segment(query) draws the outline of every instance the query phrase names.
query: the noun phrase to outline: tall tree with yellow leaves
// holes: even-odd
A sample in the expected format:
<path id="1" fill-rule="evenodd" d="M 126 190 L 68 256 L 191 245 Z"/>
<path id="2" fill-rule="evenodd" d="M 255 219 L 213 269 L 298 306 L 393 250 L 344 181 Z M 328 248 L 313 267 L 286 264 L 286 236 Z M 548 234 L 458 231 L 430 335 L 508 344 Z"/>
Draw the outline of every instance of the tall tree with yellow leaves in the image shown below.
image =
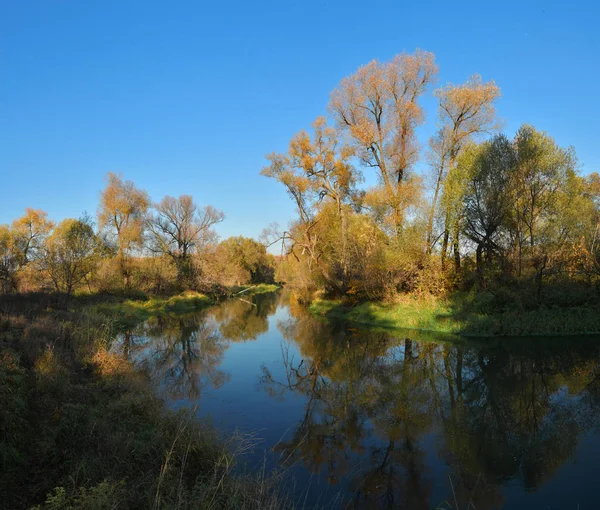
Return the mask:
<path id="1" fill-rule="evenodd" d="M 24 266 L 37 256 L 46 238 L 54 226 L 53 222 L 47 218 L 47 213 L 44 211 L 30 208 L 26 208 L 25 214 L 21 217 L 13 221 L 11 230 L 14 242 L 14 248 L 18 256 L 19 267 Z"/>
<path id="2" fill-rule="evenodd" d="M 500 89 L 493 81 L 484 83 L 479 75 L 475 75 L 462 85 L 449 84 L 437 90 L 435 94 L 439 101 L 438 113 L 439 119 L 439 129 L 430 141 L 430 153 L 435 183 L 434 192 L 427 227 L 427 250 L 430 254 L 434 246 L 433 234 L 433 226 L 440 193 L 449 170 L 454 167 L 457 159 L 465 145 L 479 134 L 492 131 L 498 127 L 494 103 L 500 96 Z M 455 264 L 456 268 L 460 267 L 459 235 L 458 218 L 450 224 L 450 214 L 445 214 L 442 246 L 441 250 L 442 266 L 444 266 L 451 230 L 453 238 Z"/>
<path id="3" fill-rule="evenodd" d="M 294 239 L 291 233 L 287 234 L 288 239 L 293 241 L 291 248 L 300 247 L 320 269 L 323 276 L 330 285 L 337 289 L 345 289 L 347 282 L 348 233 L 347 218 L 348 203 L 353 194 L 358 175 L 349 161 L 353 153 L 353 149 L 340 143 L 335 129 L 328 126 L 324 117 L 320 117 L 313 123 L 314 133 L 313 137 L 304 130 L 292 137 L 287 154 L 272 154 L 267 157 L 272 163 L 261 171 L 262 175 L 273 178 L 285 185 L 289 194 L 295 199 L 300 217 L 300 221 Z M 331 271 L 322 264 L 319 246 L 313 229 L 317 221 L 316 212 L 319 205 L 326 200 L 334 203 L 340 227 L 341 237 L 341 282 L 337 282 Z"/>
<path id="4" fill-rule="evenodd" d="M 128 263 L 130 254 L 133 249 L 142 245 L 145 220 L 150 203 L 150 199 L 146 191 L 138 189 L 132 181 L 124 181 L 122 176 L 109 172 L 106 177 L 107 187 L 102 191 L 98 215 L 99 228 L 107 235 L 108 239 L 116 248 L 116 255 L 121 273 L 126 287 L 130 285 L 130 268 Z"/>
<path id="5" fill-rule="evenodd" d="M 330 109 L 339 127 L 346 135 L 363 165 L 376 169 L 380 178 L 396 235 L 400 235 L 404 218 L 403 198 L 403 187 L 407 178 L 407 174 L 418 158 L 419 150 L 415 130 L 424 120 L 423 110 L 419 104 L 419 98 L 436 76 L 438 70 L 433 53 L 418 50 L 413 54 L 401 53 L 386 63 L 375 61 L 359 68 L 357 72 L 343 80 L 331 95 Z"/>

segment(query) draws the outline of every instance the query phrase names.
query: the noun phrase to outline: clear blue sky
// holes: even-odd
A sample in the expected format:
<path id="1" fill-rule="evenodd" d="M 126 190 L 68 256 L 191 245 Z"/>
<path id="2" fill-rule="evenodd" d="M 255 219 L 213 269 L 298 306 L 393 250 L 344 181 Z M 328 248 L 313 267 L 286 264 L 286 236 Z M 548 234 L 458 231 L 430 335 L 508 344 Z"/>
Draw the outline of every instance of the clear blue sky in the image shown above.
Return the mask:
<path id="1" fill-rule="evenodd" d="M 504 93 L 498 107 L 511 135 L 523 121 L 549 132 L 562 145 L 575 145 L 584 173 L 600 170 L 598 85 L 600 81 L 600 9 L 594 1 L 415 2 L 397 1 L 239 2 L 88 0 L 0 0 L 0 223 L 8 223 L 28 206 L 45 209 L 56 220 L 89 212 L 95 214 L 105 172 L 118 170 L 157 200 L 164 195 L 192 194 L 200 204 L 211 204 L 225 211 L 226 220 L 218 229 L 223 237 L 240 234 L 256 237 L 273 220 L 285 225 L 294 211 L 281 187 L 259 175 L 268 152 L 285 150 L 290 137 L 325 111 L 329 93 L 342 78 L 373 58 L 385 60 L 402 51 L 418 47 L 435 53 L 440 67 L 439 83 L 460 82 L 475 72 L 498 83 Z M 435 104 L 427 99 L 428 123 L 421 131 L 423 143 L 435 126 Z"/>

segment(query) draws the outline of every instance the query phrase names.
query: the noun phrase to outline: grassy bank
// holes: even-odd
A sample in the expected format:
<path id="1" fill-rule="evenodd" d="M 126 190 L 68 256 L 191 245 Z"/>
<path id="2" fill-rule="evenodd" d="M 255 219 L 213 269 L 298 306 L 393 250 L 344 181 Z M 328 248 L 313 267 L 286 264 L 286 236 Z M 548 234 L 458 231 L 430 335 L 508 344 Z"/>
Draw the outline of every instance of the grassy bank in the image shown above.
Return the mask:
<path id="1" fill-rule="evenodd" d="M 107 317 L 120 329 L 130 328 L 152 317 L 159 317 L 170 314 L 183 314 L 201 310 L 216 303 L 220 300 L 237 294 L 250 295 L 276 291 L 280 287 L 270 284 L 259 284 L 234 287 L 222 289 L 220 293 L 211 295 L 190 291 L 171 296 L 148 296 L 142 293 L 129 296 L 108 296 L 92 297 L 82 296 L 74 302 L 73 307 L 98 313 Z"/>
<path id="2" fill-rule="evenodd" d="M 178 295 L 163 297 L 158 296 L 150 297 L 143 296 L 111 302 L 103 302 L 87 307 L 92 311 L 103 315 L 109 318 L 120 328 L 130 328 L 152 317 L 158 317 L 174 313 L 181 314 L 200 310 L 215 303 L 215 298 L 199 293 L 189 291 Z"/>
<path id="3" fill-rule="evenodd" d="M 212 302 L 207 296 L 187 294 L 168 298 L 82 296 L 73 300 L 69 310 L 55 309 L 51 297 L 41 295 L 15 297 L 9 300 L 0 298 L 0 477 L 0 508 L 14 509 L 34 507 L 50 509 L 159 508 L 279 508 L 288 506 L 278 495 L 275 486 L 278 480 L 233 473 L 239 453 L 253 446 L 243 438 L 224 438 L 208 426 L 193 420 L 190 412 L 172 413 L 155 396 L 144 374 L 134 371 L 128 362 L 108 350 L 114 329 L 111 325 L 115 319 L 119 326 L 154 315 L 200 308 Z"/>
<path id="4" fill-rule="evenodd" d="M 314 315 L 331 320 L 343 320 L 361 327 L 377 328 L 392 331 L 409 329 L 469 336 L 523 336 L 600 334 L 600 305 L 583 305 L 567 307 L 552 306 L 548 307 L 543 306 L 528 310 L 495 306 L 493 296 L 486 295 L 456 294 L 450 298 L 420 297 L 406 297 L 395 303 L 378 303 L 368 302 L 353 306 L 348 306 L 339 301 L 319 299 L 312 302 L 309 309 Z"/>

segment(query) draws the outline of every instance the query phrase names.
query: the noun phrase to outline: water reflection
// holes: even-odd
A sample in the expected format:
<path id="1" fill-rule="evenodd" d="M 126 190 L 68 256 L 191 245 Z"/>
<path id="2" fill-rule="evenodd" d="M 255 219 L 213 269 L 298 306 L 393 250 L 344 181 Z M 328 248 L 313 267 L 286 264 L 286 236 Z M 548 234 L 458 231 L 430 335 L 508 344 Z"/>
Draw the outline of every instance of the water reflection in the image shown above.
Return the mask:
<path id="1" fill-rule="evenodd" d="M 121 338 L 121 348 L 124 355 L 130 358 L 132 351 L 134 361 L 142 368 L 149 372 L 154 380 L 161 381 L 163 388 L 173 400 L 188 399 L 197 400 L 205 388 L 217 389 L 230 380 L 230 374 L 220 368 L 224 354 L 231 342 L 255 340 L 258 336 L 268 330 L 268 318 L 274 311 L 280 296 L 277 292 L 254 296 L 250 299 L 243 298 L 227 301 L 204 312 L 185 315 L 173 315 L 151 319 L 133 332 L 126 332 Z"/>
<path id="2" fill-rule="evenodd" d="M 255 340 L 259 335 L 268 331 L 269 326 L 267 318 L 274 313 L 277 305 L 281 298 L 280 293 L 272 292 L 243 298 L 239 298 L 227 301 L 217 307 L 213 308 L 209 314 L 219 325 L 219 329 L 221 336 L 225 339 L 237 342 Z"/>
<path id="3" fill-rule="evenodd" d="M 461 508 L 500 508 L 503 502 L 501 487 L 507 480 L 518 479 L 525 490 L 535 489 L 552 478 L 563 463 L 574 455 L 580 436 L 597 425 L 599 377 L 598 346 L 590 342 L 573 345 L 563 340 L 557 345 L 544 345 L 540 339 L 532 342 L 510 340 L 502 345 L 453 345 L 393 338 L 381 333 L 332 329 L 297 310 L 294 319 L 278 325 L 282 335 L 299 346 L 301 355 L 297 360 L 286 349 L 283 357 L 286 379 L 277 381 L 267 366 L 263 366 L 262 382 L 268 394 L 277 395 L 287 391 L 303 394 L 306 398 L 305 414 L 290 440 L 277 446 L 288 460 L 300 460 L 315 473 L 324 471 L 333 483 L 347 476 L 353 503 L 360 507 L 429 508 L 440 501 L 431 501 L 432 478 L 429 473 L 424 445 L 426 435 L 435 434 L 437 454 L 449 468 L 446 501 Z"/>
<path id="4" fill-rule="evenodd" d="M 430 335 L 414 334 L 407 338 L 325 324 L 307 315 L 302 308 L 289 303 L 278 293 L 227 302 L 202 314 L 154 320 L 123 340 L 123 350 L 148 367 L 173 398 L 197 399 L 205 389 L 223 390 L 240 369 L 257 379 L 259 388 L 230 384 L 235 390 L 227 404 L 232 409 L 248 409 L 230 420 L 233 427 L 255 422 L 257 414 L 267 414 L 274 434 L 267 434 L 267 446 L 295 473 L 309 472 L 341 490 L 345 504 L 359 508 L 502 508 L 515 493 L 533 493 L 557 477 L 563 466 L 578 458 L 581 441 L 597 434 L 600 405 L 600 370 L 598 342 L 539 339 L 453 344 L 429 340 Z M 558 502 L 534 493 L 526 507 Z M 245 348 L 243 364 L 234 355 L 238 349 L 263 335 L 265 339 Z M 219 415 L 227 406 L 221 401 L 203 411 Z M 575 476 L 587 477 L 595 466 L 581 464 Z M 561 493 L 565 501 L 580 501 L 585 495 L 569 495 L 567 485 Z M 288 434 L 284 425 L 282 415 L 294 424 Z M 270 436 L 284 439 L 270 442 Z"/>

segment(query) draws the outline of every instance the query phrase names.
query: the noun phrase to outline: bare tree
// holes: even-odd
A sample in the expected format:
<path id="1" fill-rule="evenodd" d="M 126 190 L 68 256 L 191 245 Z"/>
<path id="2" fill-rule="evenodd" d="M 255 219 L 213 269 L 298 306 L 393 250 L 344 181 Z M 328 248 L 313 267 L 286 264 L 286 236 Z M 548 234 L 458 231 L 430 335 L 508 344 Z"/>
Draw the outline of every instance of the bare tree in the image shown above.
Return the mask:
<path id="1" fill-rule="evenodd" d="M 155 207 L 156 213 L 149 223 L 148 228 L 152 240 L 151 249 L 156 252 L 164 254 L 172 258 L 177 268 L 179 284 L 190 287 L 195 287 L 195 273 L 191 255 L 217 238 L 212 226 L 224 220 L 224 214 L 211 206 L 201 208 L 195 203 L 190 195 L 182 195 L 177 198 L 166 196 Z"/>

